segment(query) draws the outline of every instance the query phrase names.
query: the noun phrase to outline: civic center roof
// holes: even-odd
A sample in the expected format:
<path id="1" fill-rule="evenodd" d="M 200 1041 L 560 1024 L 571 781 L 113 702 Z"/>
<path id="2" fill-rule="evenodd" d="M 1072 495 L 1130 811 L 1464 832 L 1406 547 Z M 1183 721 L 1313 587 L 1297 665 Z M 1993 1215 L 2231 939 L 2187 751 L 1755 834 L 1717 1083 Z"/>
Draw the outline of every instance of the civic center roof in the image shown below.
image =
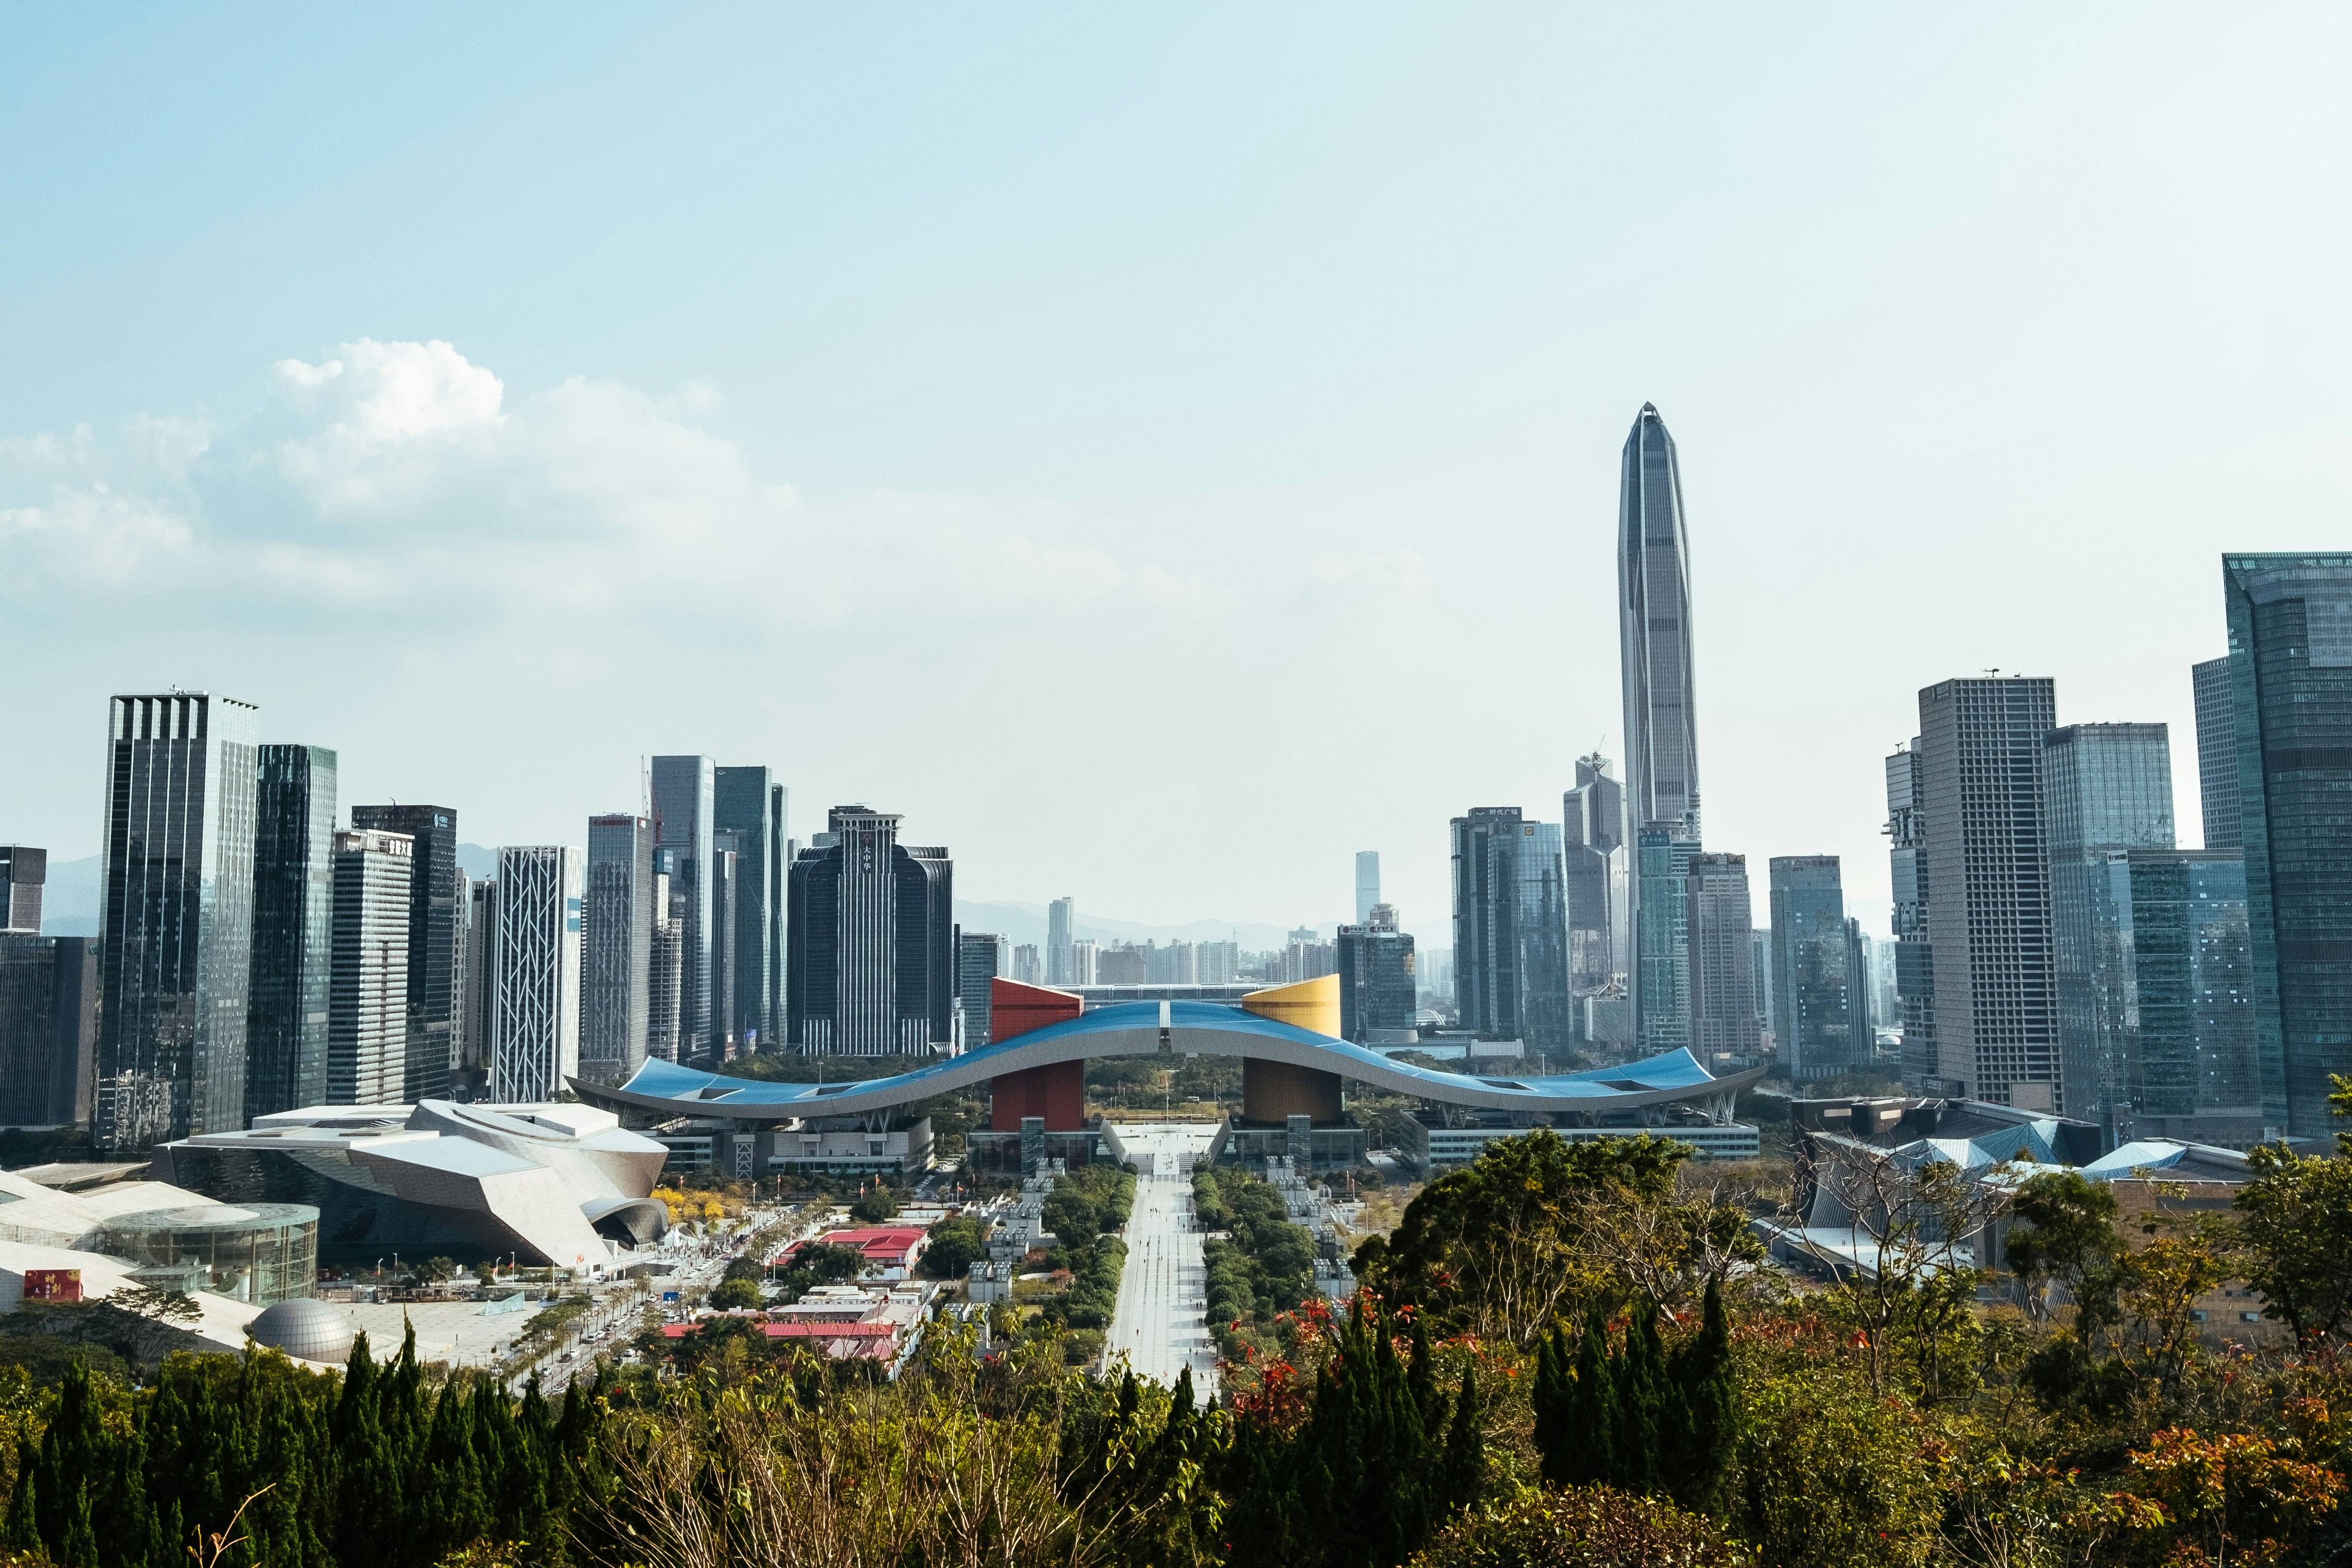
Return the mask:
<path id="1" fill-rule="evenodd" d="M 1236 1005 L 1173 1000 L 1110 1005 L 893 1077 L 824 1084 L 746 1079 L 648 1059 L 624 1085 L 607 1087 L 573 1078 L 572 1087 L 590 1103 L 688 1116 L 765 1122 L 802 1117 L 847 1115 L 887 1110 L 1006 1074 L 1075 1060 L 1160 1053 L 1239 1056 L 1327 1071 L 1394 1093 L 1481 1109 L 1542 1112 L 1601 1112 L 1729 1095 L 1759 1079 L 1763 1068 L 1716 1079 L 1685 1048 L 1634 1063 L 1552 1077 L 1461 1075 L 1394 1061 L 1378 1052 Z"/>

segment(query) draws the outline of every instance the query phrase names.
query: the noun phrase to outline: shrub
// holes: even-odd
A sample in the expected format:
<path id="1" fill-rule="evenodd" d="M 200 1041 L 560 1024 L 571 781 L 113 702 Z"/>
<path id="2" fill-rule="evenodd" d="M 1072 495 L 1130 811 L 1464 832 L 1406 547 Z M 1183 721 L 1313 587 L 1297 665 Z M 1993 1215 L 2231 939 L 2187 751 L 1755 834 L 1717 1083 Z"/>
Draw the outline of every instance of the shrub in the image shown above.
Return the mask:
<path id="1" fill-rule="evenodd" d="M 1745 1547 L 1726 1538 L 1715 1521 L 1659 1498 L 1645 1498 L 1601 1486 L 1538 1492 L 1478 1510 L 1441 1531 L 1412 1562 L 1412 1568 L 1612 1568 L 1640 1563 L 1647 1568 L 1745 1568 L 1758 1560 Z"/>

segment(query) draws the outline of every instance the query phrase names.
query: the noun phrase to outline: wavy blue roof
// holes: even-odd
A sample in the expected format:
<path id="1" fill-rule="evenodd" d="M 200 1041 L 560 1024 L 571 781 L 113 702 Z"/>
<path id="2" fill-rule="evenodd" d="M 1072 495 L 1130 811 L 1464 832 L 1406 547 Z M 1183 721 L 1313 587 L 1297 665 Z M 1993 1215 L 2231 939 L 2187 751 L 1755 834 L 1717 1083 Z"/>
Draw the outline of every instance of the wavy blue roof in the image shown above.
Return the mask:
<path id="1" fill-rule="evenodd" d="M 1316 1068 L 1407 1095 L 1491 1109 L 1601 1110 L 1730 1093 L 1761 1076 L 1761 1068 L 1719 1080 L 1681 1048 L 1633 1064 L 1549 1077 L 1460 1075 L 1400 1063 L 1359 1046 L 1218 1003 L 1181 1001 L 1115 1004 L 892 1077 L 821 1084 L 748 1080 L 649 1059 L 626 1083 L 613 1089 L 572 1080 L 584 1098 L 686 1115 L 783 1116 L 853 1113 L 902 1104 L 1008 1073 L 1062 1061 L 1157 1052 L 1164 1006 L 1175 1053 L 1253 1056 Z"/>

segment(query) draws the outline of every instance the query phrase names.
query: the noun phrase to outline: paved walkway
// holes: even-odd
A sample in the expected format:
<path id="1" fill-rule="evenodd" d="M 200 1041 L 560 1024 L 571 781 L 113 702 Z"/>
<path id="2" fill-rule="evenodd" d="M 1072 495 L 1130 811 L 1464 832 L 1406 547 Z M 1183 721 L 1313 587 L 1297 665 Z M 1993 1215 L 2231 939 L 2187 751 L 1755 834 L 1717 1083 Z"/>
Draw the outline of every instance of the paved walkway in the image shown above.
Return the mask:
<path id="1" fill-rule="evenodd" d="M 1196 1155 L 1204 1156 L 1214 1131 L 1213 1125 L 1121 1123 L 1120 1133 L 1135 1163 L 1150 1170 L 1138 1178 L 1136 1196 L 1125 1233 L 1129 1252 L 1106 1348 L 1107 1360 L 1124 1353 L 1136 1374 L 1171 1385 L 1189 1364 L 1196 1398 L 1204 1404 L 1215 1388 L 1216 1349 L 1205 1324 L 1202 1239 L 1192 1215 L 1192 1163 Z"/>

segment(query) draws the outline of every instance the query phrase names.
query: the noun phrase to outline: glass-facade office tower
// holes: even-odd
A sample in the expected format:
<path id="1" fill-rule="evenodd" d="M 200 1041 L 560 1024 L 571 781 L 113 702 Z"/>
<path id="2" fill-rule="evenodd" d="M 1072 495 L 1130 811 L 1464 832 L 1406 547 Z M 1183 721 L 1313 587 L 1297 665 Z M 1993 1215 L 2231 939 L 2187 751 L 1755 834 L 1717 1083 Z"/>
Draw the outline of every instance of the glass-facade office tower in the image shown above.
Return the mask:
<path id="1" fill-rule="evenodd" d="M 718 833 L 732 835 L 737 861 L 735 876 L 732 1014 L 742 1045 L 754 1049 L 761 1041 L 773 1041 L 782 1018 L 783 888 L 786 867 L 786 790 L 765 766 L 719 766 L 715 769 L 713 821 Z"/>
<path id="2" fill-rule="evenodd" d="M 1369 923 L 1372 908 L 1381 903 L 1379 855 L 1376 850 L 1358 851 L 1355 857 L 1355 922 L 1360 926 Z"/>
<path id="3" fill-rule="evenodd" d="M 1758 927 L 1751 931 L 1751 949 L 1755 990 L 1755 1005 L 1760 1029 L 1769 1031 L 1776 1028 L 1771 933 L 1769 927 Z M 1768 883 L 1768 914 L 1769 894 Z"/>
<path id="4" fill-rule="evenodd" d="M 1459 1026 L 1484 1038 L 1508 1039 L 1521 1037 L 1518 920 L 1519 916 L 1517 844 L 1524 824 L 1517 807 L 1480 807 L 1451 821 L 1454 991 Z"/>
<path id="5" fill-rule="evenodd" d="M 1700 843 L 1677 829 L 1655 826 L 1643 829 L 1639 837 L 1633 903 L 1635 953 L 1633 1039 L 1645 1054 L 1688 1047 L 1692 1043 L 1692 971 L 1688 888 L 1691 862 L 1702 852 Z"/>
<path id="6" fill-rule="evenodd" d="M 897 839 L 899 816 L 859 805 L 832 808 L 828 830 L 793 861 L 788 886 L 788 1044 L 800 1051 L 861 1056 L 952 1049 L 958 978 L 950 858 L 944 847 L 901 846 Z M 1092 943 L 1072 958 L 1090 972 Z"/>
<path id="7" fill-rule="evenodd" d="M 677 1061 L 680 1054 L 680 1000 L 683 980 L 683 933 L 686 898 L 677 889 L 675 851 L 658 848 L 654 852 L 653 902 L 656 914 L 650 943 L 647 1055 L 666 1061 Z"/>
<path id="8" fill-rule="evenodd" d="M 205 692 L 114 696 L 109 723 L 109 800 L 101 862 L 100 1000 L 93 1141 L 101 1151 L 117 1153 L 193 1134 L 239 1130 L 243 1126 L 257 759 L 257 708 Z"/>
<path id="9" fill-rule="evenodd" d="M 959 929 L 956 936 L 960 1049 L 970 1050 L 984 1047 L 992 1037 L 992 980 L 1004 972 L 1011 948 L 1005 937 L 992 933 L 964 933 Z"/>
<path id="10" fill-rule="evenodd" d="M 1522 822 L 1516 844 L 1518 908 L 1516 923 L 1519 949 L 1520 1031 L 1528 1047 L 1540 1051 L 1567 1050 L 1580 1033 L 1569 964 L 1569 931 L 1562 831 L 1557 823 Z"/>
<path id="11" fill-rule="evenodd" d="M 18 845 L 0 845 L 0 935 L 39 935 L 41 928 L 42 894 L 46 878 L 47 851 L 43 848 Z"/>
<path id="12" fill-rule="evenodd" d="M 1692 1047 L 1708 1057 L 1720 1051 L 1749 1056 L 1761 1049 L 1760 1026 L 1756 1009 L 1751 895 L 1744 854 L 1706 853 L 1693 856 L 1688 871 L 1687 897 L 1690 912 Z"/>
<path id="13" fill-rule="evenodd" d="M 1891 1022 L 1901 1031 L 1902 1075 L 1906 1086 L 1917 1093 L 1932 1092 L 1940 1070 L 1935 1036 L 1932 948 L 1927 925 L 1928 879 L 1924 834 L 1924 775 L 1918 764 L 1920 743 L 1916 738 L 1885 759 L 1888 818 L 1884 830 L 1890 838 L 1892 967 L 1895 1008 Z"/>
<path id="14" fill-rule="evenodd" d="M 2238 760 L 2229 657 L 2225 656 L 2192 666 L 2192 679 L 2203 844 L 2209 849 L 2234 849 L 2242 847 Z"/>
<path id="15" fill-rule="evenodd" d="M 1843 899 L 1841 861 L 1836 856 L 1773 857 L 1769 864 L 1773 963 L 1774 1030 L 1778 1053 L 1797 1083 L 1843 1075 L 1866 1058 L 1856 1051 L 1853 1027 L 1849 941 Z"/>
<path id="16" fill-rule="evenodd" d="M 650 819 L 627 814 L 590 817 L 585 870 L 580 1069 L 583 1077 L 598 1081 L 618 1081 L 635 1071 L 646 1060 L 650 1042 L 650 996 L 652 948 L 656 920 L 653 832 Z"/>
<path id="17" fill-rule="evenodd" d="M 2265 1122 L 2294 1136 L 2323 1137 L 2334 1128 L 2327 1101 L 2331 1075 L 2352 1073 L 2352 554 L 2226 554 L 2223 559 L 2240 806 Z"/>
<path id="18" fill-rule="evenodd" d="M 1045 984 L 1065 986 L 1073 983 L 1071 951 L 1075 939 L 1075 900 L 1066 897 L 1052 900 L 1048 913 L 1048 933 L 1045 950 Z"/>
<path id="19" fill-rule="evenodd" d="M 463 984 L 456 892 L 457 827 L 453 809 L 429 805 L 352 806 L 352 828 L 404 835 L 412 839 L 414 863 L 402 1096 L 407 1102 L 447 1097 L 454 1059 L 452 1024 L 462 1005 Z"/>
<path id="20" fill-rule="evenodd" d="M 715 763 L 706 755 L 654 756 L 650 764 L 652 807 L 657 847 L 676 852 L 673 894 L 685 900 L 681 934 L 680 1058 L 698 1058 L 712 1050 L 714 1020 L 722 1011 L 713 988 L 716 949 L 716 923 L 711 889 L 715 802 Z"/>
<path id="21" fill-rule="evenodd" d="M 336 877 L 337 754 L 330 749 L 297 744 L 266 744 L 258 750 L 245 1110 L 246 1120 L 328 1102 L 327 1071 Z"/>
<path id="22" fill-rule="evenodd" d="M 1932 956 L 1937 1066 L 1926 1092 L 1982 1099 L 2027 1110 L 2054 1110 L 2059 1090 L 2058 1028 L 2046 828 L 2042 810 L 2042 736 L 2054 728 L 2054 683 L 2044 678 L 1995 677 L 1949 680 L 1920 691 L 1920 734 L 1912 754 L 1921 773 L 1921 828 L 1925 861 L 1932 889 L 1926 913 Z"/>
<path id="23" fill-rule="evenodd" d="M 466 1017 L 465 1033 L 468 1058 L 466 1076 L 469 1089 L 487 1088 L 489 1064 L 492 982 L 498 935 L 498 885 L 494 877 L 471 883 L 468 889 L 464 1005 Z"/>
<path id="24" fill-rule="evenodd" d="M 1857 1068 L 1874 1063 L 1875 1058 L 1874 964 L 1871 938 L 1864 932 L 1857 918 L 1848 917 L 1845 922 L 1847 945 L 1847 991 L 1850 1051 Z"/>
<path id="25" fill-rule="evenodd" d="M 99 944 L 96 939 L 0 933 L 0 1124 L 22 1127 L 67 1126 L 89 1121 L 91 1111 L 91 1081 L 97 1036 Z"/>
<path id="26" fill-rule="evenodd" d="M 1374 903 L 1365 921 L 1339 928 L 1335 942 L 1337 971 L 1340 980 L 1341 1037 L 1366 1046 L 1417 1044 L 1418 1001 L 1414 938 L 1400 931 L 1395 910 L 1386 903 Z"/>
<path id="27" fill-rule="evenodd" d="M 326 1102 L 339 1105 L 382 1105 L 405 1103 L 415 1015 L 409 1005 L 415 879 L 419 872 L 415 842 L 406 835 L 383 830 L 358 830 L 335 834 L 332 858 L 334 893 Z"/>
<path id="28" fill-rule="evenodd" d="M 2115 1140 L 2162 1136 L 2243 1148 L 2261 1139 L 2263 1125 L 2243 859 L 2236 850 L 2135 849 L 2109 855 L 2102 891 L 2118 906 L 2114 922 L 2124 934 L 2126 1000 L 2121 1078 L 2113 1130 Z"/>
<path id="29" fill-rule="evenodd" d="M 2060 1043 L 2061 1084 L 2058 1109 L 2066 1115 L 2116 1130 L 2116 1113 L 2130 1103 L 2125 1071 L 2133 986 L 2126 907 L 2108 895 L 2110 855 L 2137 848 L 2172 849 L 2175 842 L 2168 731 L 2161 723 L 2069 724 L 2042 737 L 2042 785 Z"/>
<path id="30" fill-rule="evenodd" d="M 522 1102 L 552 1100 L 579 1070 L 579 992 L 582 970 L 583 858 L 582 850 L 568 846 L 504 847 L 499 852 L 497 942 L 490 972 L 490 1029 L 488 1097 L 496 1102 Z"/>
<path id="31" fill-rule="evenodd" d="M 1570 964 L 1572 988 L 1580 995 L 1601 991 L 1627 969 L 1628 873 L 1624 850 L 1625 809 L 1623 787 L 1609 774 L 1610 762 L 1596 752 L 1576 760 L 1576 786 L 1564 794 L 1562 830 L 1569 921 Z"/>

